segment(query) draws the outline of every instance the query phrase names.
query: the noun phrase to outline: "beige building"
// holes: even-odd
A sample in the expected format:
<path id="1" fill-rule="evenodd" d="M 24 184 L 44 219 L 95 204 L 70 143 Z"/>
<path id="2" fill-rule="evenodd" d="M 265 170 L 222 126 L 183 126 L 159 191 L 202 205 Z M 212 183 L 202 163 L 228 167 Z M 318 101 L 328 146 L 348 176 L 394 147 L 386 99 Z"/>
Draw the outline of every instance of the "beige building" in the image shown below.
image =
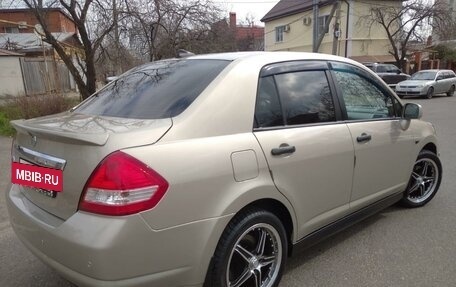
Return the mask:
<path id="1" fill-rule="evenodd" d="M 390 5 L 402 5 L 402 0 L 382 0 L 378 1 L 366 0 L 348 0 L 344 1 L 328 0 L 319 0 L 318 22 L 319 30 L 325 32 L 318 52 L 331 54 L 335 45 L 335 54 L 351 58 L 363 62 L 394 62 L 394 58 L 389 54 L 390 46 L 384 28 L 375 24 L 371 24 L 370 17 L 372 7 Z M 312 51 L 313 19 L 313 11 L 312 0 L 281 0 L 261 19 L 265 24 L 265 51 Z M 340 4 L 331 18 L 331 11 L 336 2 Z M 325 24 L 330 21 L 328 29 L 324 31 Z M 336 23 L 338 23 L 339 29 L 335 32 Z"/>

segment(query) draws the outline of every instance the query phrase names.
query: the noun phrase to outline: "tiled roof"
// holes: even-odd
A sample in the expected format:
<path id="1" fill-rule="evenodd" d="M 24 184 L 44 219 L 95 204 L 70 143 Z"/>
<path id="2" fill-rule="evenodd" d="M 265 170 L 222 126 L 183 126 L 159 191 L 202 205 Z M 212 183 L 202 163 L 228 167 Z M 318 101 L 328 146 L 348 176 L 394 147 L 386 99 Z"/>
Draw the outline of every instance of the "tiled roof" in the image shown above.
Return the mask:
<path id="1" fill-rule="evenodd" d="M 291 15 L 295 14 L 312 9 L 313 0 L 281 0 L 260 20 L 263 22 L 265 22 Z M 330 2 L 334 2 L 336 0 L 319 0 L 319 7 Z"/>
<path id="2" fill-rule="evenodd" d="M 281 0 L 260 20 L 263 22 L 265 22 L 280 18 L 287 16 L 292 15 L 306 11 L 312 10 L 313 0 Z M 330 4 L 338 0 L 317 0 L 319 7 L 326 6 L 324 5 Z M 376 0 L 379 1 L 399 1 L 403 2 L 405 0 Z"/>

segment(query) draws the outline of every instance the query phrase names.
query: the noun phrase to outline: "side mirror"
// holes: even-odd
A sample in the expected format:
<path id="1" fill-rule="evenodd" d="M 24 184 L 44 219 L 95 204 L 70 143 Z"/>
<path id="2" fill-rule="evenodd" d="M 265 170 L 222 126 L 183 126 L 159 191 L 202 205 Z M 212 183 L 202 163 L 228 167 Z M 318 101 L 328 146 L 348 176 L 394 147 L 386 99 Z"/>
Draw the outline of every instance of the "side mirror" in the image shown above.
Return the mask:
<path id="1" fill-rule="evenodd" d="M 443 76 L 438 76 L 436 79 L 436 81 L 442 80 L 443 78 Z"/>
<path id="2" fill-rule="evenodd" d="M 396 74 L 398 74 L 398 75 L 402 73 L 401 70 L 397 69 L 399 70 L 396 70 Z"/>
<path id="3" fill-rule="evenodd" d="M 422 109 L 421 105 L 413 103 L 406 103 L 403 110 L 403 118 L 408 120 L 413 119 L 420 119 L 422 116 Z"/>

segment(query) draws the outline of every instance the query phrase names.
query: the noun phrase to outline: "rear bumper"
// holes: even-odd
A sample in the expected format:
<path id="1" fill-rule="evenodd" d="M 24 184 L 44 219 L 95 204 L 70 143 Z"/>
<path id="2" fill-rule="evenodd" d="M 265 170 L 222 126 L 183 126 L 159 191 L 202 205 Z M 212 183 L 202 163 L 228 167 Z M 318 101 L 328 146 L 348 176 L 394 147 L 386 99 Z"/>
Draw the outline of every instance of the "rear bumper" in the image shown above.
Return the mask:
<path id="1" fill-rule="evenodd" d="M 78 212 L 65 221 L 58 218 L 39 208 L 25 198 L 16 185 L 12 185 L 7 194 L 7 203 L 11 224 L 19 238 L 36 256 L 56 270 L 64 277 L 80 286 L 202 286 L 210 259 L 217 243 L 219 235 L 232 216 L 199 221 L 161 230 L 153 230 L 139 214 L 120 217 L 110 217 Z"/>

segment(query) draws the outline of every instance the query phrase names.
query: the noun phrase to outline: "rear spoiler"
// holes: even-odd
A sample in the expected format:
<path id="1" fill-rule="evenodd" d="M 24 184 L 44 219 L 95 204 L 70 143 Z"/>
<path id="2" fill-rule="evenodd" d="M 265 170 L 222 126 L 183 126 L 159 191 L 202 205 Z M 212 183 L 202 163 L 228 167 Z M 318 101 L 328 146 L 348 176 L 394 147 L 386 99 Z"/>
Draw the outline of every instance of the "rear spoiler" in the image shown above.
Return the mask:
<path id="1" fill-rule="evenodd" d="M 62 142 L 76 144 L 81 143 L 93 145 L 102 146 L 106 143 L 109 137 L 109 133 L 98 133 L 96 134 L 92 133 L 88 134 L 71 132 L 55 129 L 46 129 L 42 127 L 29 124 L 26 124 L 26 120 L 15 120 L 10 122 L 13 127 L 19 132 L 36 136 L 41 138 L 45 138 Z"/>

